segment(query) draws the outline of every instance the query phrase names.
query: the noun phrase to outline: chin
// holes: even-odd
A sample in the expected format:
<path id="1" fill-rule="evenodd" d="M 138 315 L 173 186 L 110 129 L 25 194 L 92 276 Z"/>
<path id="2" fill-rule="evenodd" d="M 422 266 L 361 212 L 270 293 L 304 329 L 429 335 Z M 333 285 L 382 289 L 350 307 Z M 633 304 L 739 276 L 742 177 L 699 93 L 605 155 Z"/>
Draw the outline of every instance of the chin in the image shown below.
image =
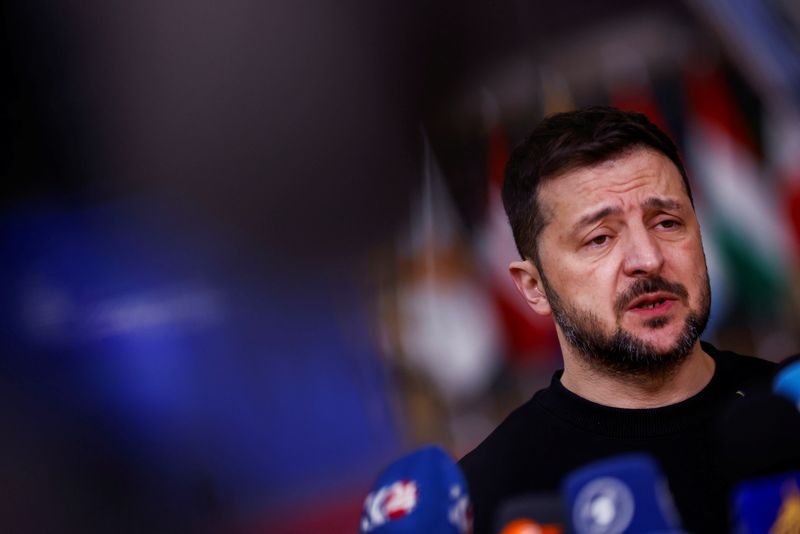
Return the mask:
<path id="1" fill-rule="evenodd" d="M 647 342 L 653 347 L 655 354 L 661 354 L 665 355 L 674 352 L 676 347 L 678 343 L 677 339 L 672 339 L 666 342 L 657 343 L 653 342 Z"/>
<path id="2" fill-rule="evenodd" d="M 651 346 L 655 351 L 662 352 L 669 352 L 678 344 L 681 334 L 680 329 L 675 329 L 675 331 L 665 331 L 668 329 L 663 329 L 656 331 L 650 330 L 644 333 L 640 332 L 632 331 L 631 334 L 643 342 Z"/>

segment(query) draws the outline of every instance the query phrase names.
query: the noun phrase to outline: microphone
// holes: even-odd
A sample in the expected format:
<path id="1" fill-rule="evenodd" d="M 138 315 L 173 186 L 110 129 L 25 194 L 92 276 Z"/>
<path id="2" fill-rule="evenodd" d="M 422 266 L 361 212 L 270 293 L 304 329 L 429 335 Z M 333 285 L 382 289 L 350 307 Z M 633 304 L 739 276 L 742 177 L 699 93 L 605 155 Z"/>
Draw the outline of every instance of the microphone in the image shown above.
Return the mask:
<path id="1" fill-rule="evenodd" d="M 539 493 L 535 494 L 523 494 L 504 501 L 499 507 L 495 515 L 494 534 L 563 534 L 567 522 L 566 515 L 562 501 L 558 495 L 549 493 Z"/>
<path id="2" fill-rule="evenodd" d="M 773 383 L 773 391 L 777 394 L 782 396 L 793 402 L 800 411 L 800 355 L 789 358 L 780 364 Z"/>
<path id="3" fill-rule="evenodd" d="M 718 465 L 718 470 L 730 485 L 747 480 L 792 471 L 800 468 L 800 412 L 791 401 L 782 396 L 771 393 L 751 395 L 731 402 L 718 419 L 714 433 L 715 444 L 713 457 Z"/>
<path id="4" fill-rule="evenodd" d="M 800 471 L 746 482 L 737 486 L 733 494 L 733 520 L 737 534 L 758 534 L 770 532 L 781 533 L 800 532 Z"/>
<path id="5" fill-rule="evenodd" d="M 797 488 L 800 477 L 800 412 L 797 405 L 800 398 L 800 364 L 795 357 L 781 364 L 774 376 L 772 392 L 762 392 L 733 400 L 721 414 L 715 431 L 716 451 L 713 456 L 718 463 L 718 470 L 731 490 L 731 519 L 737 533 L 791 532 L 780 528 L 771 531 L 771 526 L 782 527 L 793 525 L 796 530 L 800 524 L 800 492 Z"/>
<path id="6" fill-rule="evenodd" d="M 562 484 L 562 495 L 568 509 L 568 515 L 573 531 L 577 534 L 634 534 L 680 532 L 680 521 L 665 479 L 657 463 L 651 456 L 640 452 L 613 457 L 592 463 L 576 470 L 567 475 Z"/>
<path id="7" fill-rule="evenodd" d="M 472 514 L 470 500 L 465 479 L 461 470 L 441 447 L 431 445 L 415 450 L 392 463 L 381 473 L 364 501 L 359 533 L 389 534 L 396 533 L 469 534 L 472 530 Z"/>
<path id="8" fill-rule="evenodd" d="M 719 472 L 731 487 L 741 482 L 800 470 L 800 411 L 797 406 L 800 399 L 800 360 L 796 357 L 787 360 L 780 365 L 773 379 L 772 392 L 760 392 L 730 401 L 717 419 L 714 434 L 713 457 L 717 463 Z"/>

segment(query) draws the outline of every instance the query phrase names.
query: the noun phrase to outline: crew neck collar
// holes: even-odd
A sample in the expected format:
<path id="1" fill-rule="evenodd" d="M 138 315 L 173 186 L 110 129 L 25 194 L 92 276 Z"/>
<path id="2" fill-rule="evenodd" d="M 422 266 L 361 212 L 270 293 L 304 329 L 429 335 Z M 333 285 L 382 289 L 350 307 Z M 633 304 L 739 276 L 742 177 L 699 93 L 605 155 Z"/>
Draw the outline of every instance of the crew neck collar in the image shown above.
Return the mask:
<path id="1" fill-rule="evenodd" d="M 680 402 L 662 407 L 637 409 L 619 408 L 598 404 L 583 398 L 564 387 L 560 380 L 563 370 L 557 371 L 552 378 L 550 386 L 535 395 L 534 400 L 544 409 L 569 424 L 587 431 L 612 437 L 627 438 L 643 438 L 671 434 L 682 430 L 691 425 L 702 424 L 704 414 L 709 414 L 720 398 L 719 392 L 722 388 L 721 369 L 722 363 L 718 352 L 711 344 L 703 343 L 703 350 L 715 360 L 714 374 L 708 384 L 696 394 Z"/>

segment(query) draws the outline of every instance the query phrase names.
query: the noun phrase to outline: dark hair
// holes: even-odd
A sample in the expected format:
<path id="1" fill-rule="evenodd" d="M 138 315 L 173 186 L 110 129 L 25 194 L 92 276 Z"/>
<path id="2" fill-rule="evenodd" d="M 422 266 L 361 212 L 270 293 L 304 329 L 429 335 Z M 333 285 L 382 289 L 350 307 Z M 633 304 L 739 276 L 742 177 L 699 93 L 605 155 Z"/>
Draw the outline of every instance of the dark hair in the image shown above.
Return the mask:
<path id="1" fill-rule="evenodd" d="M 568 112 L 559 113 L 546 117 L 523 142 L 513 150 L 506 168 L 502 194 L 504 206 L 511 226 L 517 248 L 523 259 L 531 259 L 539 264 L 536 242 L 547 221 L 547 215 L 539 204 L 538 196 L 541 183 L 573 170 L 598 164 L 637 148 L 652 148 L 668 157 L 679 170 L 692 206 L 693 201 L 687 175 L 675 145 L 667 135 L 640 113 L 619 110 L 613 107 L 595 106 Z"/>

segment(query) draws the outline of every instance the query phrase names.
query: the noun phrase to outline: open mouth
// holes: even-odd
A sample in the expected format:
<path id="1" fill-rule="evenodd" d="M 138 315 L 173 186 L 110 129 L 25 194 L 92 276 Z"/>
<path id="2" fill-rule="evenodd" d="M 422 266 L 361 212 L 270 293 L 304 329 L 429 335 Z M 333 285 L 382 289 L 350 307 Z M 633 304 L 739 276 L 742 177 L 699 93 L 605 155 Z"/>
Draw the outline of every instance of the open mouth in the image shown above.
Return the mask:
<path id="1" fill-rule="evenodd" d="M 635 307 L 635 308 L 642 309 L 653 309 L 662 304 L 667 300 L 665 299 L 658 299 L 657 301 L 646 303 L 642 303 L 636 306 Z"/>
<path id="2" fill-rule="evenodd" d="M 640 296 L 633 300 L 628 306 L 628 310 L 645 311 L 651 311 L 655 310 L 660 311 L 666 311 L 677 298 L 676 296 L 663 292 Z"/>

